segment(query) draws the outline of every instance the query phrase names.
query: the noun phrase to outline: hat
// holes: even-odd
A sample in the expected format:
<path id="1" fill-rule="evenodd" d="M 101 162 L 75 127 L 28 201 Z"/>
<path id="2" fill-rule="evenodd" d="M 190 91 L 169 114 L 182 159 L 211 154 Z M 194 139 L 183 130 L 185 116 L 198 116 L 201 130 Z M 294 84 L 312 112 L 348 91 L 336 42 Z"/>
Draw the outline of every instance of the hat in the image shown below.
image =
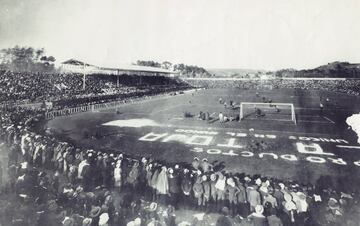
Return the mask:
<path id="1" fill-rule="evenodd" d="M 202 181 L 207 181 L 207 177 L 208 176 L 204 175 L 201 177 Z"/>
<path id="2" fill-rule="evenodd" d="M 216 174 L 211 174 L 210 177 L 211 182 L 212 181 L 216 181 L 217 177 L 216 178 Z"/>
<path id="3" fill-rule="evenodd" d="M 97 217 L 97 215 L 98 217 L 101 211 L 101 208 L 98 206 L 94 206 L 91 210 L 89 216 L 93 218 Z"/>
<path id="4" fill-rule="evenodd" d="M 331 209 L 335 209 L 339 208 L 339 204 L 337 200 L 334 198 L 330 198 L 328 202 L 329 208 Z"/>
<path id="5" fill-rule="evenodd" d="M 109 216 L 108 213 L 102 213 L 99 218 L 99 226 L 105 225 L 108 221 L 109 220 Z"/>
<path id="6" fill-rule="evenodd" d="M 90 226 L 92 222 L 92 219 L 90 218 L 84 218 L 83 223 L 82 221 L 82 226 Z"/>
<path id="7" fill-rule="evenodd" d="M 279 185 L 282 191 L 285 187 L 285 185 L 283 183 L 279 183 Z"/>
<path id="8" fill-rule="evenodd" d="M 139 218 L 134 219 L 134 221 L 133 221 L 135 226 L 140 226 L 141 224 L 141 218 L 137 217 Z"/>
<path id="9" fill-rule="evenodd" d="M 204 162 L 208 162 L 208 159 L 207 158 L 203 158 L 202 161 Z"/>
<path id="10" fill-rule="evenodd" d="M 65 217 L 65 218 L 62 222 L 63 225 L 66 226 L 73 226 L 75 222 L 74 223 L 74 219 L 69 217 Z"/>
<path id="11" fill-rule="evenodd" d="M 167 212 L 169 214 L 171 214 L 175 212 L 175 210 L 174 206 L 170 205 L 168 205 Z"/>
<path id="12" fill-rule="evenodd" d="M 262 214 L 264 211 L 264 207 L 261 205 L 257 205 L 255 208 L 255 212 L 259 214 Z"/>
<path id="13" fill-rule="evenodd" d="M 228 178 L 226 181 L 227 184 L 233 187 L 235 187 L 235 183 L 233 179 L 234 178 Z"/>
<path id="14" fill-rule="evenodd" d="M 257 178 L 255 182 L 256 185 L 260 186 L 262 183 L 261 179 L 259 178 Z"/>
<path id="15" fill-rule="evenodd" d="M 55 200 L 51 200 L 47 203 L 48 205 L 48 210 L 51 211 L 56 211 L 58 207 L 58 206 Z"/>
<path id="16" fill-rule="evenodd" d="M 228 206 L 227 208 L 226 206 L 222 208 L 221 211 L 222 214 L 227 215 L 229 214 L 229 211 Z"/>
<path id="17" fill-rule="evenodd" d="M 195 162 L 196 161 L 199 161 L 199 158 L 198 157 L 194 157 Z"/>
<path id="18" fill-rule="evenodd" d="M 24 162 L 20 163 L 22 169 L 26 169 L 28 166 L 28 162 Z"/>
<path id="19" fill-rule="evenodd" d="M 157 203 L 153 202 L 152 202 L 149 207 L 149 211 L 156 211 L 157 207 Z"/>
<path id="20" fill-rule="evenodd" d="M 179 169 L 179 165 L 177 163 L 174 167 L 175 169 Z"/>
<path id="21" fill-rule="evenodd" d="M 168 171 L 170 174 L 173 174 L 173 169 L 171 168 L 169 168 Z"/>

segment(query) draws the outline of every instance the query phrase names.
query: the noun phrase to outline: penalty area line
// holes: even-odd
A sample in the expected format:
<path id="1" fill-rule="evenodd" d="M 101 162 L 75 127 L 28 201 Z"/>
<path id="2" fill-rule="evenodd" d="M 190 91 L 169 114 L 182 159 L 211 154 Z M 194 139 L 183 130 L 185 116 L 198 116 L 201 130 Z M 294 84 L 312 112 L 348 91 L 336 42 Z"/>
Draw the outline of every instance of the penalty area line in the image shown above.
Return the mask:
<path id="1" fill-rule="evenodd" d="M 335 122 L 327 117 L 325 116 L 323 116 L 323 118 L 329 121 L 333 124 L 335 124 Z"/>
<path id="2" fill-rule="evenodd" d="M 336 147 L 343 148 L 356 149 L 360 149 L 360 146 L 352 146 L 340 145 L 336 145 Z"/>

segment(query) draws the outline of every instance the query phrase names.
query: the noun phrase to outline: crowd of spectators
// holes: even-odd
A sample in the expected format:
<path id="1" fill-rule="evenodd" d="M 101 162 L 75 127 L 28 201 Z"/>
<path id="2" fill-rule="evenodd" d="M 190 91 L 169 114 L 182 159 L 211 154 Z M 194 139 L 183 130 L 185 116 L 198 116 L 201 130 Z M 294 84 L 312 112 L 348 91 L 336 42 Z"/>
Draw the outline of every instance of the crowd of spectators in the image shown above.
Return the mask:
<path id="1" fill-rule="evenodd" d="M 313 185 L 290 180 L 286 181 L 261 175 L 247 175 L 241 172 L 233 173 L 207 160 L 195 158 L 191 163 L 172 163 L 142 156 L 132 156 L 117 152 L 84 149 L 62 141 L 36 128 L 37 123 L 44 120 L 44 112 L 17 107 L 1 109 L 0 148 L 7 151 L 7 162 L 0 162 L 0 225 L 79 226 L 149 226 L 200 225 L 279 226 L 283 225 L 310 226 L 318 226 L 357 225 L 360 220 L 359 191 L 353 190 L 339 190 L 319 184 Z M 0 102 L 27 100 L 31 102 L 49 100 L 63 107 L 79 106 L 86 104 L 152 95 L 163 92 L 176 91 L 185 84 L 181 81 L 162 77 L 151 78 L 146 77 L 124 76 L 120 87 L 117 86 L 116 78 L 102 75 L 87 76 L 86 89 L 82 91 L 82 74 L 37 74 L 0 71 Z M 356 80 L 335 81 L 327 80 L 267 80 L 262 82 L 247 80 L 187 80 L 194 87 L 219 88 L 231 88 L 236 87 L 246 89 L 269 88 L 297 88 L 315 89 L 343 92 L 355 95 L 360 95 L 360 82 Z M 178 218 L 176 214 L 180 210 L 199 213 L 196 217 Z M 209 217 L 216 214 L 216 220 Z M 2 172 L 6 172 L 5 181 Z"/>
<path id="2" fill-rule="evenodd" d="M 192 79 L 186 81 L 195 87 L 214 88 L 230 88 L 253 89 L 295 89 L 318 90 L 323 90 L 328 91 L 339 92 L 359 96 L 360 94 L 360 80 L 353 79 L 345 80 L 305 80 L 279 79 L 257 80 L 237 80 L 205 79 Z"/>
<path id="3" fill-rule="evenodd" d="M 242 173 L 229 172 L 205 159 L 194 158 L 193 162 L 188 164 L 183 163 L 175 164 L 141 156 L 130 156 L 122 153 L 83 149 L 62 141 L 43 132 L 34 130 L 36 123 L 42 120 L 42 112 L 19 108 L 3 111 L 1 118 L 1 140 L 8 150 L 8 164 L 2 163 L 8 174 L 8 180 L 1 184 L 0 224 L 4 225 L 83 226 L 90 225 L 94 226 L 103 225 L 113 226 L 130 225 L 161 225 L 165 226 L 180 225 L 215 225 L 219 226 L 236 225 L 272 226 L 279 225 L 358 225 L 360 213 L 358 191 L 339 191 L 329 187 L 324 187 L 292 181 L 286 181 L 259 175 L 246 175 Z M 204 213 L 201 217 L 197 217 L 178 220 L 175 212 L 179 210 L 193 210 Z M 214 220 L 208 216 L 213 213 L 221 214 Z"/>
<path id="4" fill-rule="evenodd" d="M 148 92 L 153 92 L 157 88 L 160 93 L 162 89 L 171 87 L 172 88 L 188 86 L 179 80 L 161 76 L 151 76 L 123 75 L 119 76 L 119 84 L 116 76 L 100 74 L 96 74 L 86 75 L 85 90 L 83 88 L 83 75 L 75 73 L 61 74 L 53 73 L 49 74 L 45 73 L 19 72 L 15 72 L 2 70 L 0 73 L 0 104 L 5 102 L 12 103 L 22 101 L 30 102 L 55 101 L 87 97 L 101 96 L 134 94 Z"/>

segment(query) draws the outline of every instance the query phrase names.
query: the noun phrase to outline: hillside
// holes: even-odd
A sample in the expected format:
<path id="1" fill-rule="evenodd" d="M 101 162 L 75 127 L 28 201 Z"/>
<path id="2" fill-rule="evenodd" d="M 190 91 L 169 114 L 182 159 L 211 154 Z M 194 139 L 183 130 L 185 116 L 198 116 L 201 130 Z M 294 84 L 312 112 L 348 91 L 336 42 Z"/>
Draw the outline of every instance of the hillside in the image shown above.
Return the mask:
<path id="1" fill-rule="evenodd" d="M 360 78 L 360 64 L 351 63 L 345 62 L 340 62 L 336 61 L 338 62 L 334 62 L 323 65 L 313 69 L 302 70 L 286 69 L 280 70 L 275 72 L 275 76 L 278 77 L 330 77 L 334 78 L 338 77 L 349 78 Z"/>
<path id="2" fill-rule="evenodd" d="M 220 68 L 217 68 L 213 69 L 207 69 L 208 72 L 212 75 L 216 77 L 240 77 L 238 78 L 246 77 L 250 77 L 258 75 L 266 74 L 266 71 L 264 70 L 245 69 L 232 69 Z"/>

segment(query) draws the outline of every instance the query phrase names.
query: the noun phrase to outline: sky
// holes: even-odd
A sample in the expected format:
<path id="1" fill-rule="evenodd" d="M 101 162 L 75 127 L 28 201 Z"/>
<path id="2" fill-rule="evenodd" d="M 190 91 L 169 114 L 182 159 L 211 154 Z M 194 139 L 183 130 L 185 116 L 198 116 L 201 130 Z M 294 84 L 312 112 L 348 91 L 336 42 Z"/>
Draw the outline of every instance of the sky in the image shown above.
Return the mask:
<path id="1" fill-rule="evenodd" d="M 126 64 L 142 60 L 167 61 L 201 66 L 207 68 L 240 68 L 273 70 L 285 68 L 307 69 L 335 61 L 347 61 L 360 64 L 360 0 L 354 0 L 218 0 L 53 0 L 0 0 L 0 48 L 6 48 L 18 45 L 45 49 L 47 54 L 55 56 L 59 62 L 72 58 L 83 60 L 101 66 Z"/>

